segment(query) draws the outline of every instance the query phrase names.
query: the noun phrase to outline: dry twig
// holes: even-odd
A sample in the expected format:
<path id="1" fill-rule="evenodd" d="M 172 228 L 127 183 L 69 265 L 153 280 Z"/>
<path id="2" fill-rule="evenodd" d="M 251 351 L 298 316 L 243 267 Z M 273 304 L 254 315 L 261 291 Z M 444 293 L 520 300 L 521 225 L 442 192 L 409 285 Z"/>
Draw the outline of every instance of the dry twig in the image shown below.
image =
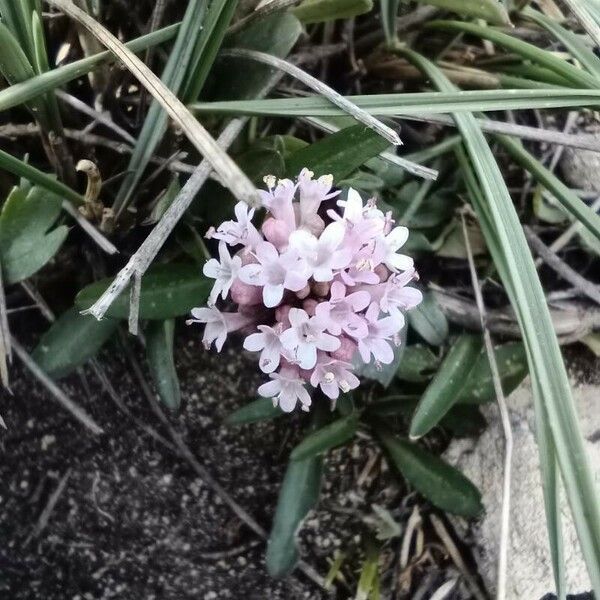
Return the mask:
<path id="1" fill-rule="evenodd" d="M 502 502 L 497 585 L 497 600 L 504 600 L 506 596 L 507 567 L 510 530 L 510 517 L 513 437 L 508 410 L 502 387 L 501 380 L 490 333 L 486 323 L 486 310 L 477 274 L 464 213 L 461 213 L 462 226 L 471 277 L 482 328 L 486 352 L 490 366 L 496 398 L 498 404 L 505 442 Z"/>

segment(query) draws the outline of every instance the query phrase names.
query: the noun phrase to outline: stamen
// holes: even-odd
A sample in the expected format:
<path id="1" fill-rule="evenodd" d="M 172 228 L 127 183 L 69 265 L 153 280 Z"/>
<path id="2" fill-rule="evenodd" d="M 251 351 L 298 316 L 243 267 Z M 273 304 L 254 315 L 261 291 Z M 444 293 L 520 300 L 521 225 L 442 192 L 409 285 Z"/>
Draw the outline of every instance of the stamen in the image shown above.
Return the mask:
<path id="1" fill-rule="evenodd" d="M 340 389 L 341 389 L 343 393 L 347 393 L 350 389 L 350 386 L 347 381 L 343 380 L 340 380 L 338 383 Z"/>
<path id="2" fill-rule="evenodd" d="M 263 182 L 265 183 L 269 190 L 271 190 L 275 187 L 277 179 L 274 175 L 267 175 L 263 177 Z"/>
<path id="3" fill-rule="evenodd" d="M 334 373 L 329 371 L 330 372 L 326 372 L 323 378 L 324 383 L 329 384 L 334 382 L 335 381 L 335 377 Z"/>

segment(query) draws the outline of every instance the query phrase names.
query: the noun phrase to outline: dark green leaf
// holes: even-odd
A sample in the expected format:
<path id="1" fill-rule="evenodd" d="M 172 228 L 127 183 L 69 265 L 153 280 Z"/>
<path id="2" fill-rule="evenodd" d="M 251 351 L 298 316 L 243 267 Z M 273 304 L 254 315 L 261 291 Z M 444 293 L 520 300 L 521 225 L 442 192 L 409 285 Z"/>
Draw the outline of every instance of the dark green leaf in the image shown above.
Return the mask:
<path id="1" fill-rule="evenodd" d="M 288 12 L 278 12 L 255 21 L 245 28 L 226 38 L 226 47 L 242 48 L 265 52 L 278 57 L 285 57 L 293 47 L 302 32 L 302 26 L 296 17 Z M 215 83 L 215 88 L 212 95 L 216 98 L 223 99 L 234 99 L 255 98 L 262 93 L 267 83 L 273 75 L 273 70 L 265 65 L 254 63 L 235 57 L 222 58 L 218 63 L 218 77 Z"/>
<path id="2" fill-rule="evenodd" d="M 414 439 L 423 436 L 435 427 L 456 401 L 464 383 L 470 372 L 482 348 L 482 341 L 480 336 L 463 334 L 459 337 L 450 350 L 436 374 L 424 393 L 412 418 L 410 429 L 410 437 Z"/>
<path id="3" fill-rule="evenodd" d="M 449 330 L 448 322 L 435 299 L 431 293 L 425 293 L 422 302 L 415 308 L 408 312 L 408 320 L 411 327 L 428 343 L 432 345 L 440 345 L 446 340 Z"/>
<path id="4" fill-rule="evenodd" d="M 399 379 L 411 382 L 421 382 L 429 380 L 439 365 L 439 359 L 428 347 L 418 344 L 406 347 L 396 374 Z"/>
<path id="5" fill-rule="evenodd" d="M 150 323 L 146 331 L 146 351 L 149 368 L 161 400 L 168 408 L 175 409 L 179 408 L 181 400 L 180 387 L 174 362 L 173 345 L 175 323 L 173 319 L 162 321 L 154 321 Z"/>
<path id="6" fill-rule="evenodd" d="M 494 351 L 504 393 L 507 397 L 523 380 L 528 372 L 527 358 L 524 346 L 521 342 L 512 342 L 497 347 Z M 487 354 L 483 348 L 475 362 L 458 395 L 457 402 L 470 403 L 483 403 L 491 401 L 496 398 L 491 371 Z"/>
<path id="7" fill-rule="evenodd" d="M 428 4 L 463 15 L 483 19 L 494 25 L 511 25 L 509 16 L 503 4 L 498 0 L 415 0 L 418 2 Z"/>
<path id="8" fill-rule="evenodd" d="M 340 19 L 352 18 L 370 11 L 373 7 L 373 0 L 304 0 L 297 8 L 293 10 L 293 14 L 303 23 L 308 24 Z"/>
<path id="9" fill-rule="evenodd" d="M 269 537 L 266 558 L 267 570 L 271 576 L 281 578 L 289 574 L 296 564 L 298 559 L 298 552 L 296 546 L 295 535 L 309 511 L 315 506 L 319 496 L 322 474 L 323 461 L 320 457 L 289 462 L 287 469 L 280 491 L 272 529 Z"/>
<path id="10" fill-rule="evenodd" d="M 115 332 L 118 326 L 118 321 L 108 318 L 98 321 L 94 317 L 81 315 L 76 308 L 71 308 L 58 319 L 42 337 L 32 356 L 36 363 L 53 378 L 59 378 L 68 374 L 94 356 Z"/>
<path id="11" fill-rule="evenodd" d="M 440 509 L 466 517 L 475 517 L 482 511 L 481 494 L 468 478 L 437 456 L 406 440 L 394 436 L 390 433 L 379 429 L 377 433 L 388 453 L 393 464 L 413 487 Z"/>
<path id="12" fill-rule="evenodd" d="M 26 195 L 19 187 L 13 188 L 4 205 L 0 214 L 0 255 L 5 281 L 11 284 L 27 278 L 39 270 L 55 255 L 67 236 L 68 228 L 64 225 L 50 230 L 60 214 L 61 208 L 61 199 L 53 194 L 35 185 Z"/>
<path id="13" fill-rule="evenodd" d="M 331 174 L 335 181 L 339 181 L 355 171 L 368 160 L 386 149 L 390 144 L 377 133 L 363 125 L 357 125 L 345 128 L 318 141 L 294 153 L 287 162 L 287 171 L 289 178 L 297 175 L 306 166 L 318 176 L 325 174 Z"/>
<path id="14" fill-rule="evenodd" d="M 279 407 L 273 405 L 273 401 L 269 398 L 259 398 L 243 406 L 227 416 L 224 422 L 228 425 L 240 425 L 265 421 L 279 417 L 285 414 Z"/>
<path id="15" fill-rule="evenodd" d="M 308 435 L 302 442 L 295 447 L 290 456 L 291 460 L 301 460 L 311 458 L 324 453 L 330 449 L 343 444 L 354 437 L 358 427 L 359 421 L 359 416 L 355 413 L 337 420 Z"/>
<path id="16" fill-rule="evenodd" d="M 139 319 L 163 320 L 188 314 L 192 308 L 203 305 L 208 297 L 212 283 L 204 278 L 198 266 L 186 264 L 165 264 L 154 266 L 148 270 L 142 279 L 139 312 Z M 80 291 L 75 300 L 76 306 L 83 310 L 88 308 L 96 301 L 112 282 L 112 278 L 108 278 L 92 284 Z M 127 319 L 129 311 L 129 287 L 123 292 L 113 303 L 107 312 L 106 316 L 121 319 Z"/>

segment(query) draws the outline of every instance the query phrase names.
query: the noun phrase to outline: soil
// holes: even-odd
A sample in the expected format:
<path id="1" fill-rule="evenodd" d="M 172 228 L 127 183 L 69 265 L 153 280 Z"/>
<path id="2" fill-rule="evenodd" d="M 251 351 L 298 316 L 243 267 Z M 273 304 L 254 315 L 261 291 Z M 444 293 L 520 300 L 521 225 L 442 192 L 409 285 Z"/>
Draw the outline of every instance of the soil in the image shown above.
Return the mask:
<path id="1" fill-rule="evenodd" d="M 3 460 L 0 469 L 0 532 L 3 542 L 0 551 L 0 596 L 13 599 L 149 599 L 284 598 L 288 600 L 323 597 L 313 584 L 297 576 L 278 583 L 269 577 L 262 563 L 266 545 L 246 528 L 183 460 L 150 438 L 114 405 L 93 375 L 86 369 L 87 388 L 76 374 L 61 382 L 61 387 L 103 427 L 105 434 L 95 438 L 49 397 L 45 390 L 16 364 L 12 370 L 12 396 L 3 394 L 2 410 L 8 429 L 1 434 Z M 189 331 L 176 342 L 180 350 L 178 364 L 184 400 L 181 412 L 168 416 L 193 452 L 243 507 L 268 529 L 291 440 L 298 420 L 232 429 L 221 426 L 222 418 L 250 397 L 258 382 L 254 367 L 232 346 L 221 356 L 204 351 Z M 125 404 L 139 418 L 168 438 L 118 352 L 108 352 L 102 357 L 102 364 Z M 59 481 L 68 472 L 68 480 L 49 517 L 46 527 L 37 536 L 36 526 Z"/>
<path id="2" fill-rule="evenodd" d="M 298 571 L 281 582 L 270 578 L 264 565 L 265 542 L 246 526 L 182 458 L 150 437 L 114 404 L 90 368 L 59 382 L 63 390 L 92 416 L 106 433 L 95 437 L 52 400 L 46 391 L 15 361 L 11 373 L 12 396 L 3 391 L 1 412 L 9 429 L 0 433 L 3 455 L 0 471 L 0 597 L 13 600 L 178 599 L 212 600 L 221 598 L 315 600 L 332 597 Z M 269 530 L 289 451 L 298 441 L 306 414 L 289 415 L 267 423 L 231 428 L 222 425 L 225 416 L 253 397 L 261 378 L 252 359 L 243 355 L 234 339 L 220 355 L 203 350 L 198 331 L 187 328 L 177 333 L 177 365 L 184 400 L 179 413 L 164 412 L 196 457 L 265 530 Z M 340 551 L 345 557 L 335 598 L 353 598 L 367 541 L 383 530 L 380 507 L 402 529 L 416 505 L 426 521 L 429 508 L 416 494 L 407 492 L 387 466 L 375 444 L 363 434 L 353 443 L 328 455 L 319 507 L 308 515 L 299 539 L 302 558 L 324 577 Z M 382 589 L 396 590 L 396 598 L 428 597 L 446 580 L 460 577 L 431 533 L 425 530 L 425 544 L 433 550 L 401 575 L 397 565 L 402 537 L 397 533 L 381 554 Z M 169 434 L 150 407 L 119 345 L 103 351 L 99 361 L 130 413 L 169 440 Z M 66 474 L 66 484 L 48 515 L 51 499 Z M 469 597 L 461 583 L 448 600 Z"/>

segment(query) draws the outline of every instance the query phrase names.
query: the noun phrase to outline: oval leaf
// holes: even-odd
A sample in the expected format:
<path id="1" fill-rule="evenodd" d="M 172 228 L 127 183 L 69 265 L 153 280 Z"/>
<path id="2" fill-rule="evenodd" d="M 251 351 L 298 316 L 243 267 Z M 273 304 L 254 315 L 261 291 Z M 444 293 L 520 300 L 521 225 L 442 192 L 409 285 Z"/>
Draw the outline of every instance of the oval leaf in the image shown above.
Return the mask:
<path id="1" fill-rule="evenodd" d="M 334 181 L 339 181 L 355 171 L 368 160 L 376 156 L 388 148 L 389 143 L 377 133 L 361 124 L 347 127 L 295 152 L 288 160 L 286 169 L 289 177 L 296 177 L 301 170 L 305 167 L 313 171 L 318 176 L 325 174 L 332 174 Z"/>
<path id="2" fill-rule="evenodd" d="M 480 353 L 482 345 L 481 338 L 477 336 L 464 334 L 458 338 L 448 353 L 440 368 L 422 396 L 411 422 L 410 431 L 410 437 L 414 439 L 423 436 L 436 426 L 441 419 L 450 409 L 457 400 L 460 392 L 472 369 Z"/>
<path id="3" fill-rule="evenodd" d="M 293 14 L 304 24 L 309 24 L 339 19 L 352 18 L 370 11 L 373 7 L 373 0 L 304 0 L 297 8 L 293 10 Z"/>
<path id="4" fill-rule="evenodd" d="M 313 457 L 323 453 L 332 448 L 343 444 L 354 437 L 358 427 L 359 419 L 357 414 L 352 414 L 335 421 L 310 434 L 299 444 L 295 447 L 290 456 L 293 461 L 301 460 Z"/>
<path id="5" fill-rule="evenodd" d="M 198 267 L 194 265 L 184 264 L 169 264 L 154 266 L 148 270 L 142 278 L 139 311 L 139 319 L 162 320 L 188 314 L 192 308 L 203 305 L 206 301 L 212 285 L 210 281 L 203 277 Z M 75 300 L 76 306 L 82 309 L 87 309 L 96 301 L 112 282 L 113 278 L 108 278 L 92 284 L 80 291 Z M 129 312 L 129 286 L 113 303 L 105 315 L 114 318 L 127 319 Z"/>
<path id="6" fill-rule="evenodd" d="M 447 338 L 449 331 L 448 321 L 435 299 L 431 293 L 424 293 L 422 302 L 408 313 L 408 321 L 412 328 L 428 343 L 432 345 L 441 345 Z"/>
<path id="7" fill-rule="evenodd" d="M 118 321 L 107 318 L 100 321 L 89 315 L 81 315 L 76 308 L 71 308 L 62 315 L 42 337 L 32 356 L 33 360 L 47 373 L 54 378 L 59 378 L 68 374 L 94 356 L 115 332 L 118 326 Z"/>
<path id="8" fill-rule="evenodd" d="M 0 255 L 5 281 L 10 284 L 21 281 L 32 275 L 45 265 L 56 253 L 64 241 L 68 233 L 68 228 L 63 225 L 51 230 L 61 211 L 61 198 L 37 186 L 26 191 L 18 187 L 12 189 L 0 213 Z"/>
<path id="9" fill-rule="evenodd" d="M 417 344 L 406 347 L 396 374 L 397 377 L 402 380 L 416 383 L 429 380 L 439 365 L 439 359 L 427 346 Z"/>
<path id="10" fill-rule="evenodd" d="M 173 319 L 151 322 L 146 331 L 146 351 L 149 368 L 160 397 L 164 404 L 171 409 L 179 408 L 181 401 L 180 387 L 174 362 L 173 345 L 175 323 Z"/>
<path id="11" fill-rule="evenodd" d="M 421 448 L 417 445 L 406 440 L 398 438 L 386 431 L 378 430 L 377 433 L 388 453 L 392 462 L 410 484 L 433 504 L 443 510 L 466 517 L 475 517 L 481 512 L 482 508 L 480 492 L 468 478 L 440 458 Z"/>
<path id="12" fill-rule="evenodd" d="M 289 462 L 281 488 L 272 529 L 269 537 L 266 558 L 266 563 L 269 574 L 274 577 L 284 577 L 292 571 L 298 560 L 298 553 L 295 540 L 295 535 L 307 514 L 315 505 L 319 496 L 323 465 L 322 458 L 318 457 Z"/>
<path id="13" fill-rule="evenodd" d="M 258 399 L 243 406 L 227 416 L 224 422 L 228 425 L 240 425 L 265 421 L 278 417 L 284 414 L 278 406 L 274 406 L 271 398 L 259 398 Z"/>
<path id="14" fill-rule="evenodd" d="M 494 349 L 496 360 L 504 394 L 507 396 L 521 383 L 528 373 L 527 357 L 523 343 L 519 342 L 509 342 Z M 492 375 L 487 354 L 484 348 L 476 361 L 457 398 L 457 402 L 466 403 L 483 403 L 491 401 L 496 399 Z"/>

